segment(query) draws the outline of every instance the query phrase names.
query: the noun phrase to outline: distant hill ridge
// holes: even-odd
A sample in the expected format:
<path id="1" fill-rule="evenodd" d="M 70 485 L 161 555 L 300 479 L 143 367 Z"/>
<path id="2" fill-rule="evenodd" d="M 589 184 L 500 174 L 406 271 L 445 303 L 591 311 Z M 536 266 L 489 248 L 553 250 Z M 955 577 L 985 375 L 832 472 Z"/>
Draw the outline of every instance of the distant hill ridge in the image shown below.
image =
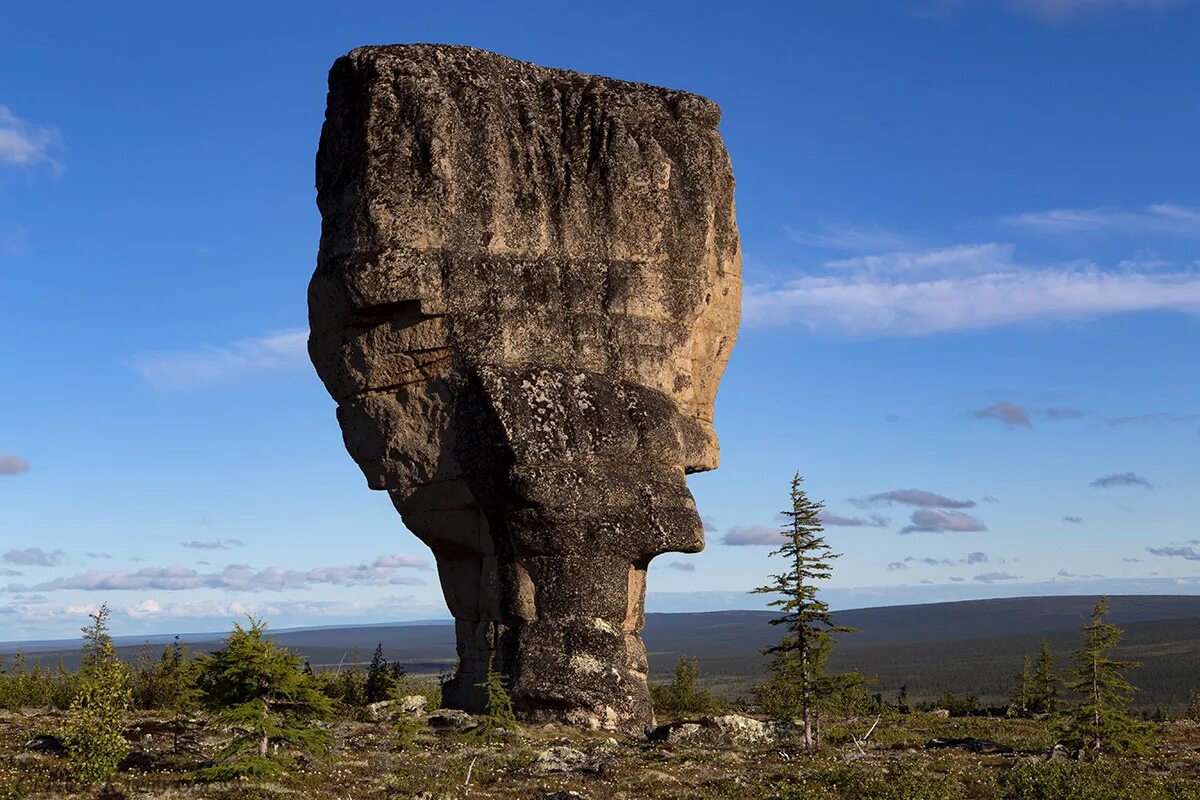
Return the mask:
<path id="1" fill-rule="evenodd" d="M 1033 654 L 1043 638 L 1061 655 L 1060 670 L 1066 670 L 1068 655 L 1080 642 L 1079 627 L 1098 599 L 1095 595 L 998 599 L 856 609 L 836 612 L 836 622 L 859 629 L 859 633 L 841 636 L 831 664 L 837 671 L 855 668 L 876 679 L 873 690 L 890 697 L 904 685 L 913 701 L 935 701 L 944 691 L 971 692 L 992 705 L 1006 701 L 1025 654 Z M 731 698 L 747 695 L 765 667 L 762 649 L 778 640 L 781 630 L 769 624 L 773 611 L 732 610 L 709 612 L 647 614 L 644 634 L 653 680 L 668 680 L 680 653 L 699 660 L 704 679 L 719 694 Z M 1191 690 L 1200 690 L 1200 596 L 1112 596 L 1110 620 L 1127 630 L 1119 657 L 1143 662 L 1132 678 L 1142 690 L 1134 697 L 1137 707 L 1183 707 Z M 303 655 L 317 668 L 334 669 L 369 659 L 379 643 L 389 659 L 401 661 L 412 674 L 430 674 L 451 671 L 456 657 L 453 625 L 448 621 L 275 630 L 277 640 Z M 69 640 L 25 644 L 30 657 L 49 666 L 61 662 L 74 669 L 79 657 L 78 643 Z M 119 637 L 119 653 L 129 660 L 147 640 L 155 650 L 174 637 Z M 181 635 L 188 647 L 201 651 L 218 649 L 224 633 Z M 0 643 L 0 653 L 10 656 L 20 645 Z"/>

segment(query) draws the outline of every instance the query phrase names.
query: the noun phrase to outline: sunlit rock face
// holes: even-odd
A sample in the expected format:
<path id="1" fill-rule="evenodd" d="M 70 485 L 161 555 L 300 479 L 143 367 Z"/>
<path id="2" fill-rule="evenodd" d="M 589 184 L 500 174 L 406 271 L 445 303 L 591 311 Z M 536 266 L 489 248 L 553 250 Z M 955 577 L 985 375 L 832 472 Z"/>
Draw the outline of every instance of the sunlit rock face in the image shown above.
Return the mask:
<path id="1" fill-rule="evenodd" d="M 684 475 L 717 467 L 719 452 L 711 418 L 716 389 L 735 340 L 740 311 L 740 254 L 730 162 L 717 129 L 721 111 L 706 98 L 678 91 L 542 67 L 465 47 L 410 45 L 358 48 L 333 64 L 317 163 L 318 203 L 323 219 L 320 253 L 309 291 L 311 359 L 334 400 L 347 448 L 374 489 L 387 491 L 406 525 L 433 550 L 447 603 L 457 622 L 459 670 L 444 689 L 446 705 L 477 711 L 489 658 L 510 677 L 513 702 L 524 716 L 612 729 L 638 726 L 652 720 L 641 635 L 647 564 L 660 553 L 701 551 L 704 533 Z"/>

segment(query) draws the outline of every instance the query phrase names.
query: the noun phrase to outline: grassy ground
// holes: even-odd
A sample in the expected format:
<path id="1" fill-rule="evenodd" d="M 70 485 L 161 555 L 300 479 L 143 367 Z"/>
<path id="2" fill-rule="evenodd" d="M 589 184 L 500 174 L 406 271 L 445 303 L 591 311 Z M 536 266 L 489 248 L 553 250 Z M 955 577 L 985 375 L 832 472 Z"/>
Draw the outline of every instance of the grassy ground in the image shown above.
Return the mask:
<path id="1" fill-rule="evenodd" d="M 424 728 L 411 749 L 402 749 L 390 724 L 344 720 L 331 725 L 336 745 L 330 756 L 301 763 L 303 767 L 287 779 L 264 783 L 199 784 L 191 780 L 192 771 L 206 762 L 219 745 L 219 734 L 197 721 L 190 727 L 179 754 L 174 751 L 171 729 L 160 716 L 141 715 L 126 732 L 135 749 L 126 766 L 107 786 L 89 789 L 71 783 L 61 756 L 27 746 L 39 734 L 57 732 L 63 719 L 57 711 L 0 712 L 0 800 L 67 798 L 198 798 L 250 800 L 257 798 L 423 798 L 629 798 L 832 800 L 949 800 L 953 798 L 1019 798 L 1031 800 L 1200 800 L 1200 727 L 1191 722 L 1155 725 L 1159 738 L 1150 755 L 1135 761 L 1110 761 L 1095 766 L 1046 757 L 1055 739 L 1049 725 L 1033 721 L 976 718 L 944 719 L 924 714 L 884 717 L 861 753 L 851 737 L 861 737 L 872 720 L 844 720 L 828 726 L 826 752 L 812 757 L 785 746 L 701 749 L 583 732 L 558 726 L 524 728 L 519 736 L 489 745 L 471 741 L 460 734 Z M 550 747 L 566 745 L 583 752 L 591 762 L 583 770 L 546 774 L 536 758 Z M 989 739 L 1016 751 L 1009 754 L 981 754 L 962 747 L 926 748 L 933 739 Z"/>

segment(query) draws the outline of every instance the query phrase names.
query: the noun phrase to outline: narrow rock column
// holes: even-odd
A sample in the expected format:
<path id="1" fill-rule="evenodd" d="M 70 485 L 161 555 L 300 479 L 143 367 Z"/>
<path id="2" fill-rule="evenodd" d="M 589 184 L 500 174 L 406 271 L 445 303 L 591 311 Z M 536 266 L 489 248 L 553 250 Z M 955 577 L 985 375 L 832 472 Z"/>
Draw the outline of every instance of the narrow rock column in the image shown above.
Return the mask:
<path id="1" fill-rule="evenodd" d="M 522 716 L 611 729 L 637 726 L 652 720 L 641 635 L 647 566 L 659 553 L 702 550 L 704 533 L 684 476 L 717 467 L 718 447 L 711 419 L 717 386 L 736 337 L 740 304 L 740 260 L 730 163 L 716 128 L 721 114 L 712 101 L 682 92 L 536 66 L 472 48 L 411 45 L 359 48 L 334 63 L 317 164 L 318 203 L 323 221 L 320 251 L 309 294 L 312 362 L 335 400 L 346 446 L 374 489 L 387 490 L 405 525 L 433 549 L 446 601 L 457 622 L 459 672 L 444 689 L 446 704 L 477 711 L 489 659 L 510 677 L 514 703 Z"/>

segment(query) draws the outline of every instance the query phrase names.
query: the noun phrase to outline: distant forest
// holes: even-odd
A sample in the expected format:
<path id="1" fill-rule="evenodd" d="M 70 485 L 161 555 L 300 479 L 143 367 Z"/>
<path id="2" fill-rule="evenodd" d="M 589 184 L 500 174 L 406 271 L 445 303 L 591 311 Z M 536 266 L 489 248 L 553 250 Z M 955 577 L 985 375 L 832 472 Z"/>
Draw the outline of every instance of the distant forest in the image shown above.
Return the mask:
<path id="1" fill-rule="evenodd" d="M 870 690 L 891 700 L 903 686 L 913 703 L 934 702 L 946 692 L 975 694 L 984 705 L 1001 705 L 1010 698 L 1025 655 L 1035 654 L 1042 639 L 1048 640 L 1064 668 L 1071 652 L 1080 645 L 1079 625 L 1097 599 L 1089 596 L 1003 599 L 851 610 L 836 613 L 837 622 L 857 628 L 860 633 L 841 636 L 830 666 L 836 670 L 856 669 L 876 679 Z M 1124 628 L 1125 636 L 1115 655 L 1143 664 L 1129 676 L 1139 690 L 1132 701 L 1134 710 L 1179 710 L 1186 706 L 1200 674 L 1200 596 L 1120 596 L 1110 598 L 1113 621 Z M 728 611 L 707 613 L 647 614 L 645 635 L 653 681 L 669 681 L 681 653 L 697 660 L 704 679 L 717 695 L 731 701 L 748 696 L 752 685 L 762 678 L 765 660 L 760 651 L 778 637 L 769 612 Z M 277 641 L 305 657 L 319 670 L 368 661 L 377 644 L 412 675 L 448 672 L 455 659 L 453 626 L 447 623 L 277 631 Z M 28 660 L 75 668 L 79 653 L 76 641 L 61 644 L 43 643 L 27 648 Z M 219 648 L 223 634 L 181 637 L 197 652 Z M 117 640 L 122 657 L 130 661 L 143 643 L 132 636 Z M 0 651 L 9 661 L 18 646 L 0 644 Z M 170 637 L 154 637 L 157 649 Z"/>

